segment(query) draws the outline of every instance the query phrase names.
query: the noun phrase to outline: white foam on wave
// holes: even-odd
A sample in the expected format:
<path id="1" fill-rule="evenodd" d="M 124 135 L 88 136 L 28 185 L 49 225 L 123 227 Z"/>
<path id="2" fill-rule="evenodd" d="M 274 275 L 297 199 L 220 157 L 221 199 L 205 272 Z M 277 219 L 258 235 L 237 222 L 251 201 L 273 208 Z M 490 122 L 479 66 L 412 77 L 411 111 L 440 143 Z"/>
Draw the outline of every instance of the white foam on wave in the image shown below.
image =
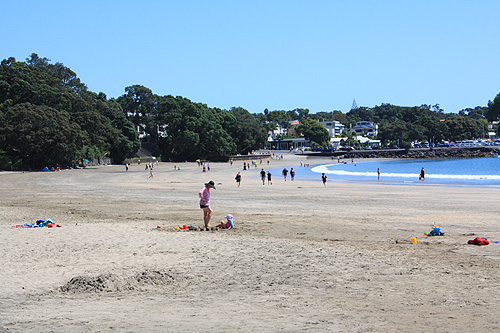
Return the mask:
<path id="1" fill-rule="evenodd" d="M 317 173 L 322 173 L 334 175 L 347 176 L 376 177 L 377 177 L 377 172 L 357 172 L 341 170 L 329 170 L 328 167 L 337 164 L 329 164 L 327 165 L 323 165 L 317 166 L 312 168 L 311 171 Z M 450 179 L 473 180 L 500 180 L 500 175 L 457 175 L 435 174 L 426 174 L 425 178 L 434 179 Z M 418 178 L 420 173 L 382 173 L 381 176 L 385 178 Z"/>

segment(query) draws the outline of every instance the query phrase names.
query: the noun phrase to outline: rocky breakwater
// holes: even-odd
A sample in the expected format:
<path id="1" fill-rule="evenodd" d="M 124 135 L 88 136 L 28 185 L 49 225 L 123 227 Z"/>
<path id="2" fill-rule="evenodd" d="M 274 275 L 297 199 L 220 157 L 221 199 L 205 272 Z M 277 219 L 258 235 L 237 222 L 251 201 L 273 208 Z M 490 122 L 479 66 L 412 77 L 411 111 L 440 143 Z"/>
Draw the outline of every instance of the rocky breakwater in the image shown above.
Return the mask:
<path id="1" fill-rule="evenodd" d="M 444 147 L 442 148 L 414 149 L 402 149 L 380 150 L 352 151 L 344 154 L 344 157 L 349 158 L 386 158 L 409 159 L 441 158 L 467 158 L 486 157 L 490 157 L 494 154 L 500 154 L 500 147 L 468 147 L 464 148 L 450 147 Z"/>

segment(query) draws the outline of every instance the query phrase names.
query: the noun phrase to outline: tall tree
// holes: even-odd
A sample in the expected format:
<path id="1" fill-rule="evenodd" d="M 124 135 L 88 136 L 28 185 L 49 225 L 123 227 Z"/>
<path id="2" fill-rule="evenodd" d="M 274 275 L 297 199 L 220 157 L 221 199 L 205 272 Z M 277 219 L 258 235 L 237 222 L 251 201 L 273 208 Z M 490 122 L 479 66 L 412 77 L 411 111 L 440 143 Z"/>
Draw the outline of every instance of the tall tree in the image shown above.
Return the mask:
<path id="1" fill-rule="evenodd" d="M 22 103 L 9 108 L 3 117 L 0 129 L 0 147 L 3 147 L 7 154 L 13 158 L 14 167 L 28 169 L 39 169 L 45 166 L 55 166 L 56 164 L 67 165 L 74 159 L 76 150 L 82 147 L 83 140 L 79 126 L 75 123 L 71 123 L 69 118 L 65 115 L 57 110 L 46 106 L 40 106 L 29 103 Z"/>
<path id="2" fill-rule="evenodd" d="M 330 137 L 328 130 L 316 121 L 309 119 L 305 119 L 297 128 L 297 132 L 303 134 L 305 138 L 311 140 L 321 146 L 325 146 L 328 144 Z"/>
<path id="3" fill-rule="evenodd" d="M 157 113 L 158 97 L 148 88 L 141 85 L 133 85 L 125 88 L 126 93 L 118 98 L 117 100 L 130 120 L 142 131 L 147 134 L 149 141 L 156 142 L 158 141 Z"/>
<path id="4" fill-rule="evenodd" d="M 267 132 L 263 126 L 263 124 L 258 121 L 255 115 L 251 114 L 246 110 L 240 107 L 236 108 L 232 108 L 230 111 L 234 117 L 234 119 L 231 124 L 228 124 L 228 130 L 236 144 L 236 152 L 243 154 L 247 154 L 253 150 L 261 148 L 264 144 L 267 137 Z"/>
<path id="5" fill-rule="evenodd" d="M 500 92 L 499 95 L 498 93 L 492 102 L 491 99 L 488 103 L 488 109 L 486 115 L 487 119 L 490 121 L 494 121 L 499 119 L 500 115 Z"/>

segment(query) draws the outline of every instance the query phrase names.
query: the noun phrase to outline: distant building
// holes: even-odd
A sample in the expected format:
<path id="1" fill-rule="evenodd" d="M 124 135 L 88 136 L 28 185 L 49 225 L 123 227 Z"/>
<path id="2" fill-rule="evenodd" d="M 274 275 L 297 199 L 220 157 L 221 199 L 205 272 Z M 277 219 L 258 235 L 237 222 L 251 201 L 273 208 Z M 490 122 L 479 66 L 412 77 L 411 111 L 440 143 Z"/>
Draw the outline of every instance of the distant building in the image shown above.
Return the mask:
<path id="1" fill-rule="evenodd" d="M 142 139 L 148 136 L 148 133 L 146 133 L 145 125 L 143 124 L 139 124 L 141 125 L 135 125 L 136 129 L 137 130 L 139 139 L 143 140 Z M 166 126 L 159 126 L 158 124 L 157 129 L 157 133 L 158 137 L 167 137 L 167 133 Z M 131 122 L 132 120 L 133 123 L 135 114 L 132 112 L 127 112 L 127 117 Z"/>
<path id="2" fill-rule="evenodd" d="M 358 135 L 363 135 L 370 136 L 374 137 L 378 135 L 378 125 L 373 122 L 365 121 L 361 121 L 356 123 L 356 125 L 351 128 L 351 132 L 355 132 L 357 136 Z"/>
<path id="3" fill-rule="evenodd" d="M 312 143 L 311 141 L 302 137 L 302 138 L 275 139 L 269 138 L 268 137 L 268 142 L 265 149 L 280 150 L 288 150 L 292 148 L 295 149 L 303 149 L 311 147 Z"/>
<path id="4" fill-rule="evenodd" d="M 335 137 L 341 135 L 345 127 L 346 126 L 337 121 L 333 120 L 334 121 L 319 121 L 319 122 L 322 126 L 326 128 L 329 133 L 331 137 Z"/>
<path id="5" fill-rule="evenodd" d="M 356 136 L 356 140 L 364 147 L 366 148 L 370 147 L 371 148 L 380 148 L 381 146 L 381 140 L 373 140 L 363 136 Z"/>
<path id="6" fill-rule="evenodd" d="M 268 141 L 272 140 L 271 141 L 279 136 L 283 136 L 292 135 L 292 136 L 297 135 L 295 128 L 299 125 L 300 125 L 300 121 L 296 120 L 292 120 L 294 121 L 289 121 L 289 128 L 286 128 L 280 125 L 281 124 L 276 124 L 276 129 L 268 132 Z M 265 123 L 269 123 L 271 122 L 267 122 Z"/>
<path id="7" fill-rule="evenodd" d="M 280 125 L 278 124 L 276 124 L 276 129 L 273 130 L 268 132 L 268 141 L 272 141 L 273 140 L 279 136 L 287 135 L 288 134 L 288 130 Z"/>

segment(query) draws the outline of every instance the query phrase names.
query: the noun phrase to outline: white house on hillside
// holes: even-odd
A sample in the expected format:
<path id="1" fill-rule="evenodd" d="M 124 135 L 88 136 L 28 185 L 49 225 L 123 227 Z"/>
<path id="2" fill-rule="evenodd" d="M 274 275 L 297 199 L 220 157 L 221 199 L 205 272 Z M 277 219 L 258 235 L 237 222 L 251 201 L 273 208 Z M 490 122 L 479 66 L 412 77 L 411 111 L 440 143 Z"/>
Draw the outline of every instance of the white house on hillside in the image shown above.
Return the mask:
<path id="1" fill-rule="evenodd" d="M 378 125 L 373 122 L 365 121 L 361 121 L 356 123 L 356 125 L 351 128 L 351 132 L 355 132 L 358 136 L 359 135 L 363 134 L 367 136 L 372 136 L 374 137 L 378 135 Z"/>
<path id="2" fill-rule="evenodd" d="M 327 129 L 331 137 L 335 137 L 341 134 L 343 131 L 345 127 L 345 125 L 344 125 L 339 122 L 334 120 L 335 121 L 319 121 L 320 124 Z"/>

